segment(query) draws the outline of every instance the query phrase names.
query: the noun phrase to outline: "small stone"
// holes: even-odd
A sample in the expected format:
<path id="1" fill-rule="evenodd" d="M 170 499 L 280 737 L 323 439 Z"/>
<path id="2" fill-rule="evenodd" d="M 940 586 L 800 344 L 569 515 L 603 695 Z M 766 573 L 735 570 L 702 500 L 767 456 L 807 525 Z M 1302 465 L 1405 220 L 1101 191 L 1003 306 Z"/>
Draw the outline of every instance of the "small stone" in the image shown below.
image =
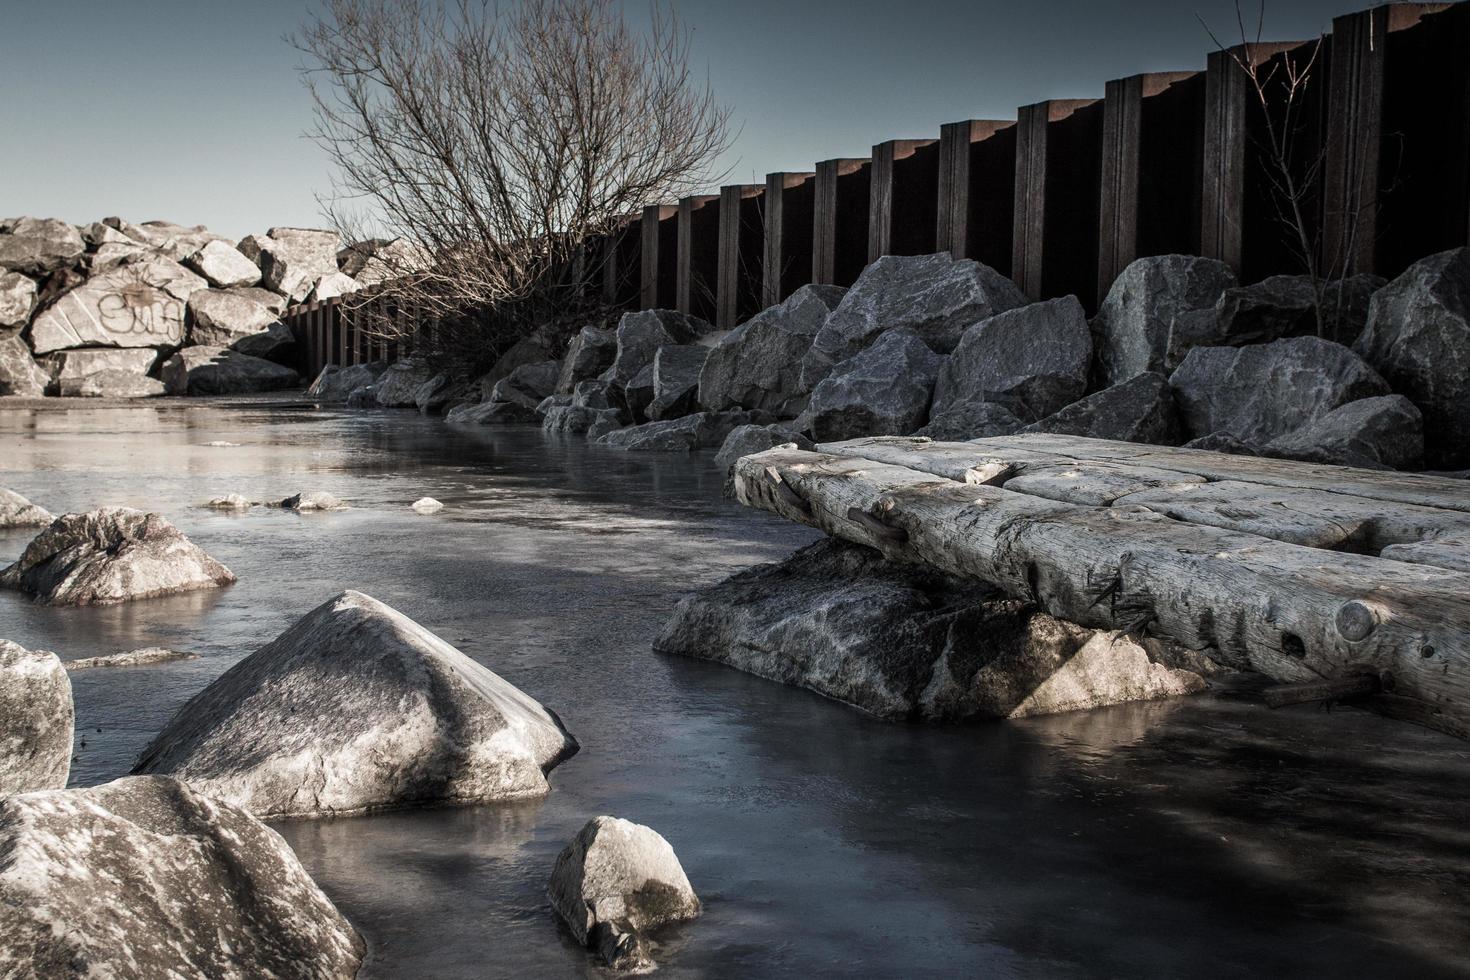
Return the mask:
<path id="1" fill-rule="evenodd" d="M 205 505 L 209 509 L 238 511 L 252 508 L 256 504 L 251 500 L 241 495 L 233 494 L 212 498 Z"/>
<path id="2" fill-rule="evenodd" d="M 424 497 L 417 500 L 411 505 L 411 509 L 421 514 L 430 514 L 435 513 L 443 509 L 443 503 L 431 497 Z"/>

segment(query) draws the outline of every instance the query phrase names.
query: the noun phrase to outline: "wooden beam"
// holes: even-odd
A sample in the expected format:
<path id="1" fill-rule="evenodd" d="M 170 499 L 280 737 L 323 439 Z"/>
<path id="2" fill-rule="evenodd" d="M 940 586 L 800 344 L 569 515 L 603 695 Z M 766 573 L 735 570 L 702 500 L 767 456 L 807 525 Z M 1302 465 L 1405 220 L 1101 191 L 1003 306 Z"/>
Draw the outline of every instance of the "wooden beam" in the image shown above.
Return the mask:
<path id="1" fill-rule="evenodd" d="M 1101 105 L 1098 100 L 1050 100 L 1018 109 L 1012 260 L 1012 277 L 1030 298 L 1042 300 L 1075 293 L 1087 308 L 1092 306 L 1096 290 L 1097 209 L 1101 178 Z"/>
<path id="2" fill-rule="evenodd" d="M 605 305 L 618 309 L 638 306 L 641 271 L 641 214 L 620 215 L 605 238 L 602 273 L 602 297 Z"/>
<path id="3" fill-rule="evenodd" d="M 866 263 L 871 181 L 871 159 L 842 158 L 818 162 L 816 166 L 813 230 L 813 260 L 812 283 L 850 286 Z"/>
<path id="4" fill-rule="evenodd" d="M 762 307 L 768 307 L 780 303 L 799 287 L 811 281 L 813 242 L 813 215 L 815 184 L 815 172 L 779 172 L 767 175 L 764 199 L 764 252 L 762 266 Z"/>
<path id="5" fill-rule="evenodd" d="M 1006 220 L 1004 232 L 1005 253 L 1009 254 L 1010 239 L 1009 220 L 1012 210 L 1014 171 L 1014 120 L 967 120 L 941 125 L 936 226 L 936 249 L 949 252 L 954 258 L 981 258 L 980 239 L 998 236 L 1000 230 L 976 220 L 981 208 L 980 198 L 988 196 L 1002 200 Z M 1007 136 L 1011 139 L 1002 181 L 996 178 L 1002 175 L 985 168 L 980 146 L 990 140 L 999 145 Z M 1005 275 L 1009 267 L 998 269 Z"/>
<path id="6" fill-rule="evenodd" d="M 697 195 L 681 198 L 677 209 L 677 227 L 676 310 L 711 321 L 716 317 L 716 297 L 718 270 L 719 195 Z"/>
<path id="7" fill-rule="evenodd" d="M 643 208 L 641 218 L 640 309 L 668 308 L 675 300 L 674 269 L 677 259 L 674 249 L 677 232 L 677 205 L 654 205 Z"/>
<path id="8" fill-rule="evenodd" d="M 934 221 L 937 215 L 938 157 L 936 140 L 888 140 L 873 147 L 871 175 L 867 262 L 871 263 L 881 256 L 891 254 L 921 254 L 935 250 Z"/>
<path id="9" fill-rule="evenodd" d="M 758 311 L 762 290 L 763 238 L 762 195 L 766 192 L 764 183 L 722 186 L 719 198 L 717 268 L 717 304 L 715 324 L 722 329 L 730 329 Z"/>

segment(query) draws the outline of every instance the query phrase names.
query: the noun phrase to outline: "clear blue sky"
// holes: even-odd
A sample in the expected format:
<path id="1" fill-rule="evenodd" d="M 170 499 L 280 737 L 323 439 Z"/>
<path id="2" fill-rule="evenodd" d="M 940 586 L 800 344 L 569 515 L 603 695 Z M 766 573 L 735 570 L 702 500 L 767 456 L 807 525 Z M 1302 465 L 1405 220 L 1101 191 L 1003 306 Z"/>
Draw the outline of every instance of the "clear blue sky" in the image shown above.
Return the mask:
<path id="1" fill-rule="evenodd" d="M 0 216 L 35 213 L 85 223 L 114 213 L 135 221 L 159 218 L 208 226 L 234 238 L 276 224 L 320 224 L 314 193 L 330 186 L 326 161 L 303 133 L 311 125 L 308 100 L 294 69 L 300 59 L 284 40 L 306 18 L 310 4 L 283 0 L 0 0 Z M 707 71 L 720 99 L 732 105 L 742 133 L 725 161 L 732 182 L 760 179 L 768 171 L 808 169 L 817 158 L 866 155 L 871 144 L 888 138 L 934 136 L 942 122 L 966 118 L 1012 118 L 1017 105 L 1054 97 L 1101 96 L 1104 80 L 1142 71 L 1199 68 L 1210 45 L 1199 16 L 1229 41 L 1238 37 L 1231 0 L 930 0 L 809 2 L 766 0 L 676 0 L 677 8 L 695 34 L 695 66 Z M 1328 29 L 1332 16 L 1361 7 L 1346 0 L 1280 0 L 1267 4 L 1267 35 L 1306 38 Z M 630 17 L 643 15 L 645 3 L 630 0 Z"/>

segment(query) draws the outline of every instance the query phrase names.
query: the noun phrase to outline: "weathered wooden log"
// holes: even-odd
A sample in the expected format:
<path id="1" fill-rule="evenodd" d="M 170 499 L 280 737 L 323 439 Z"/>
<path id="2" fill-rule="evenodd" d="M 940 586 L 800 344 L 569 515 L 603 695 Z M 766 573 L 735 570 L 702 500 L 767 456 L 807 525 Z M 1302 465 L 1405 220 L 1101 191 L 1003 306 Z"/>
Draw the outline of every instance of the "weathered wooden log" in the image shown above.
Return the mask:
<path id="1" fill-rule="evenodd" d="M 1267 688 L 1262 693 L 1263 699 L 1270 708 L 1278 708 L 1302 703 L 1344 701 L 1378 693 L 1385 688 L 1379 676 L 1370 672 L 1362 672 L 1337 678 L 1283 685 Z"/>

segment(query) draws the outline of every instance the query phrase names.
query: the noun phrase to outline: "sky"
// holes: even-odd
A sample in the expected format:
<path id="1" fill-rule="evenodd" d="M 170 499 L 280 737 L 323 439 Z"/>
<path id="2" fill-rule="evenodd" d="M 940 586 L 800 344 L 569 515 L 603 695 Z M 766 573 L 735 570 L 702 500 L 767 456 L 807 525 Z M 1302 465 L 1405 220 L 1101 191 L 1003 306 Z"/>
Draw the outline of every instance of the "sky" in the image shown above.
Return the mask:
<path id="1" fill-rule="evenodd" d="M 30 214 L 83 223 L 109 216 L 199 224 L 235 238 L 276 225 L 322 225 L 317 195 L 331 190 L 331 171 L 324 155 L 304 134 L 311 126 L 311 105 L 297 73 L 302 58 L 286 40 L 311 15 L 312 3 L 279 0 L 0 0 L 0 216 Z M 1014 118 L 1016 106 L 1050 98 L 1101 97 L 1105 80 L 1139 72 L 1201 68 L 1212 44 L 1201 19 L 1228 43 L 1239 37 L 1233 0 L 922 0 L 822 2 L 791 0 L 673 0 L 693 36 L 693 63 L 733 112 L 739 137 L 717 167 L 729 183 L 763 181 L 766 172 L 810 169 L 817 159 L 867 155 L 874 142 L 936 136 L 941 123 L 970 118 Z M 1266 36 L 1284 39 L 1309 38 L 1329 29 L 1332 16 L 1362 8 L 1361 0 L 1271 0 L 1266 9 Z M 628 0 L 629 20 L 645 16 L 647 2 Z"/>

